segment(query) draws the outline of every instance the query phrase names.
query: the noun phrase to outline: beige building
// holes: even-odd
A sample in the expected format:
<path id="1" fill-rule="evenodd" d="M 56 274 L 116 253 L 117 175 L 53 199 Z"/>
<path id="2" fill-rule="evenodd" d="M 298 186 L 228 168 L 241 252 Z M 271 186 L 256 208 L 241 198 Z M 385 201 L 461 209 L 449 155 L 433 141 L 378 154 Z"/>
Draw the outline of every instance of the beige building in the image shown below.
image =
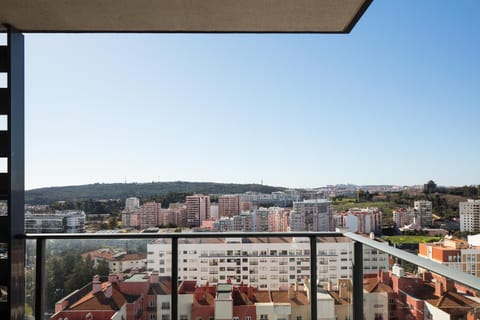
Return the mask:
<path id="1" fill-rule="evenodd" d="M 223 195 L 218 198 L 218 216 L 221 217 L 232 217 L 238 215 L 240 212 L 240 197 L 237 195 Z"/>

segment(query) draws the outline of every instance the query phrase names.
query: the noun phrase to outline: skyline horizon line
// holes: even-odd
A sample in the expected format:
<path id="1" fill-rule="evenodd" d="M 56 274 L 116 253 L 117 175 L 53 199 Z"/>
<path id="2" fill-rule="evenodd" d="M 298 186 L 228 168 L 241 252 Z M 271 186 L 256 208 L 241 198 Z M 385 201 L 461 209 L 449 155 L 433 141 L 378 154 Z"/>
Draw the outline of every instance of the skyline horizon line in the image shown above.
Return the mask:
<path id="1" fill-rule="evenodd" d="M 258 185 L 288 189 L 318 189 L 333 186 L 340 186 L 344 185 L 347 186 L 366 187 L 379 186 L 402 187 L 421 187 L 428 182 L 416 184 L 393 184 L 395 183 L 388 184 L 382 183 L 372 184 L 344 183 L 326 184 L 313 187 L 309 186 L 296 186 L 272 185 L 264 183 L 246 182 L 224 182 L 200 180 L 168 180 L 136 181 L 110 182 L 100 181 L 85 183 L 74 184 L 58 185 L 42 186 L 29 188 L 25 188 L 25 191 L 29 191 L 41 189 L 72 187 L 102 184 L 144 184 L 167 183 L 200 183 L 223 184 L 246 185 Z M 445 185 L 437 184 L 438 187 L 454 188 L 459 187 L 480 186 L 480 183 L 476 184 L 457 184 Z M 435 181 L 431 179 L 429 181 Z"/>

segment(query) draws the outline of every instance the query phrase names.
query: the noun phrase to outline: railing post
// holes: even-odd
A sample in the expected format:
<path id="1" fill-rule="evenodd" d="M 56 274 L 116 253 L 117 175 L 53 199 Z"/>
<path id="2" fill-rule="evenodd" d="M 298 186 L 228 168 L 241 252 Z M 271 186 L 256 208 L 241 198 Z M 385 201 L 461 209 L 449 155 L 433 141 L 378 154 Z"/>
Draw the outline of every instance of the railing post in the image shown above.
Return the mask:
<path id="1" fill-rule="evenodd" d="M 0 86 L 0 115 L 2 119 L 6 118 L 7 126 L 0 128 L 0 159 L 8 164 L 6 168 L 0 168 L 0 201 L 7 201 L 8 214 L 0 216 L 0 243 L 6 244 L 8 250 L 6 259 L 0 259 L 0 285 L 6 286 L 8 300 L 0 303 L 0 313 L 2 319 L 17 320 L 24 320 L 25 306 L 25 239 L 17 237 L 24 234 L 24 38 L 23 34 L 7 25 L 7 45 L 0 45 L 0 72 L 7 74 L 6 88 L 3 82 Z"/>
<path id="2" fill-rule="evenodd" d="M 310 294 L 311 316 L 312 320 L 319 318 L 317 316 L 317 236 L 309 236 L 310 244 L 310 279 L 311 277 L 310 284 Z"/>
<path id="3" fill-rule="evenodd" d="M 352 300 L 353 306 L 353 320 L 364 320 L 364 316 L 363 287 L 363 243 L 356 241 L 354 243 L 354 253 L 353 276 L 353 295 Z"/>
<path id="4" fill-rule="evenodd" d="M 45 265 L 46 261 L 45 257 L 46 239 L 36 239 L 36 261 L 35 266 L 36 270 L 35 275 L 35 319 L 39 320 L 43 320 L 43 317 L 45 309 L 45 285 L 44 287 L 45 279 Z"/>
<path id="5" fill-rule="evenodd" d="M 172 241 L 171 246 L 172 250 L 171 273 L 171 310 L 172 320 L 178 320 L 178 238 L 174 237 L 170 240 Z"/>

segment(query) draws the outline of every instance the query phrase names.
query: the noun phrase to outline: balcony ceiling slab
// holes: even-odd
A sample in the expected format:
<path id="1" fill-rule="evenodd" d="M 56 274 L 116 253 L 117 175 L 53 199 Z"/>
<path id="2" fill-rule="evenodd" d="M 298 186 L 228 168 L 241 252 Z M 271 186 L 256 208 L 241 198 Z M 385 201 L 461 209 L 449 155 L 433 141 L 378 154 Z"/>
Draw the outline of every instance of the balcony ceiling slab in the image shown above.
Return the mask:
<path id="1" fill-rule="evenodd" d="M 373 0 L 0 0 L 0 24 L 9 25 L 23 32 L 233 32 L 303 32 L 326 33 L 349 33 Z"/>

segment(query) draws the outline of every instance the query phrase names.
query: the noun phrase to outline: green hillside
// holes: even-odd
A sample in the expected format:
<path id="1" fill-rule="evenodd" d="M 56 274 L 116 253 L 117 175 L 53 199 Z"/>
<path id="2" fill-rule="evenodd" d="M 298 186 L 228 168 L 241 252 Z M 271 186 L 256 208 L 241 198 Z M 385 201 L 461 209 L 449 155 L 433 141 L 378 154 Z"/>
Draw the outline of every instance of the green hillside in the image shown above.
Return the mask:
<path id="1" fill-rule="evenodd" d="M 173 182 L 132 183 L 118 183 L 112 184 L 98 183 L 85 185 L 43 188 L 25 191 L 25 203 L 32 204 L 50 204 L 59 201 L 69 201 L 89 199 L 97 200 L 106 199 L 124 199 L 128 197 L 138 197 L 142 199 L 160 195 L 164 195 L 169 192 L 180 193 L 228 194 L 239 193 L 243 193 L 249 191 L 268 193 L 285 190 L 285 188 L 269 186 L 257 184 L 233 184 L 202 182 L 189 182 L 177 181 Z"/>

